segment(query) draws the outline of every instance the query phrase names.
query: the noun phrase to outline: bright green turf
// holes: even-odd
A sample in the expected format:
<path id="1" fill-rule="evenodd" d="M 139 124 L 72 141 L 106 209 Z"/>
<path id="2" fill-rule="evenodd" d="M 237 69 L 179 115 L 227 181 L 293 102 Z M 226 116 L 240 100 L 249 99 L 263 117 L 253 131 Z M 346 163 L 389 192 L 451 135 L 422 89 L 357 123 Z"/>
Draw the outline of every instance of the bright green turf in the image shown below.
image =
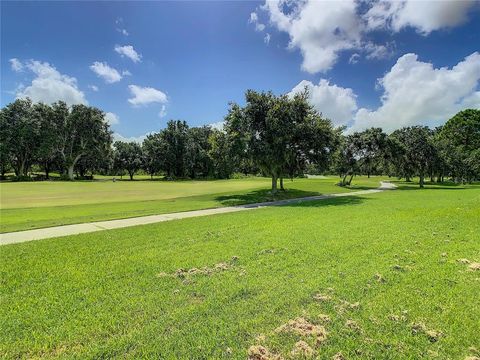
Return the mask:
<path id="1" fill-rule="evenodd" d="M 207 181 L 119 181 L 115 183 L 109 181 L 63 182 L 57 181 L 49 182 L 1 183 L 1 217 L 0 232 L 7 232 L 60 225 L 132 217 L 217 207 L 273 200 L 269 192 L 270 180 L 263 178 L 246 178 L 248 179 Z M 359 188 L 378 187 L 379 177 L 357 179 L 351 189 L 340 188 L 334 184 L 339 180 L 333 177 L 328 179 L 297 179 L 292 182 L 288 180 L 284 184 L 290 191 L 278 194 L 277 199 L 307 196 L 311 195 L 355 190 Z"/>
<path id="2" fill-rule="evenodd" d="M 329 359 L 340 350 L 346 358 L 404 359 L 437 358 L 463 359 L 473 353 L 468 347 L 480 348 L 480 272 L 467 271 L 467 266 L 456 262 L 460 257 L 480 262 L 480 186 L 460 187 L 434 186 L 424 190 L 398 190 L 357 197 L 345 197 L 296 205 L 190 219 L 0 247 L 1 278 L 0 331 L 0 357 L 127 358 L 180 358 L 191 359 L 226 358 L 245 359 L 249 346 L 260 343 L 255 337 L 265 335 L 264 346 L 287 357 L 299 336 L 275 333 L 274 329 L 291 319 L 302 316 L 317 324 L 319 313 L 328 314 L 333 320 L 326 326 L 328 339 L 317 351 L 319 357 Z M 208 266 L 229 261 L 234 255 L 240 258 L 232 269 L 209 276 L 193 276 L 185 284 L 178 278 L 156 277 L 161 272 L 173 273 L 176 269 Z M 412 334 L 411 323 L 423 322 L 426 327 L 443 333 L 437 342 L 431 343 L 424 334 Z M 360 302 L 360 308 L 342 313 L 336 307 L 342 299 L 351 303 Z M 332 301 L 316 303 L 311 297 L 318 292 L 328 293 L 331 287 Z M 356 321 L 362 329 L 357 333 L 347 329 L 344 324 L 348 318 Z M 392 314 L 400 315 L 406 310 L 406 319 L 396 322 L 387 318 Z M 377 272 L 387 281 L 381 284 L 373 278 Z M 311 345 L 314 339 L 305 338 Z"/>

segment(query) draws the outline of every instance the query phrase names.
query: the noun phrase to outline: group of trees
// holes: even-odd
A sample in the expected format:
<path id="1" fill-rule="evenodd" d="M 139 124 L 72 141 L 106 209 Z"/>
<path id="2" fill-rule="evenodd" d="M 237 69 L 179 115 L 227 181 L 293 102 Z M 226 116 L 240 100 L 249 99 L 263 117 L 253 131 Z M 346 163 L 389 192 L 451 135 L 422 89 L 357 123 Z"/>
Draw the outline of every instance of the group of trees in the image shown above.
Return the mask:
<path id="1" fill-rule="evenodd" d="M 388 135 L 379 128 L 372 128 L 359 132 L 344 134 L 345 128 L 336 128 L 309 104 L 307 91 L 291 96 L 247 90 L 244 106 L 232 102 L 225 118 L 223 131 L 208 126 L 189 127 L 185 121 L 172 120 L 159 132 L 148 135 L 142 143 L 117 141 L 112 144 L 112 133 L 102 111 L 85 105 L 68 106 L 61 101 L 50 105 L 19 99 L 0 110 L 0 164 L 2 177 L 12 168 L 18 178 L 26 177 L 34 170 L 42 171 L 48 179 L 50 171 L 57 171 L 67 178 L 82 177 L 89 173 L 120 175 L 128 173 L 131 179 L 140 171 L 151 175 L 162 174 L 169 178 L 229 178 L 233 173 L 256 174 L 272 177 L 272 191 L 277 191 L 278 184 L 283 190 L 283 179 L 301 176 L 306 173 L 333 173 L 339 175 L 341 186 L 349 185 L 356 174 L 382 174 L 404 178 L 408 181 L 417 175 L 422 188 L 426 179 L 442 182 L 447 176 L 457 182 L 468 182 L 480 179 L 480 110 L 468 109 L 460 112 L 440 127 L 433 129 L 422 126 L 403 127 Z"/>
<path id="2" fill-rule="evenodd" d="M 443 126 L 433 129 L 423 126 L 404 127 L 393 132 L 389 135 L 385 134 L 380 128 L 372 128 L 342 137 L 341 143 L 333 158 L 332 170 L 341 176 L 341 185 L 349 185 L 353 177 L 358 174 L 383 174 L 404 178 L 409 182 L 413 176 L 419 176 L 419 184 L 422 188 L 427 177 L 433 182 L 443 182 L 445 177 L 449 177 L 456 182 L 470 182 L 480 179 L 480 110 L 467 109 L 458 113 Z"/>
<path id="3" fill-rule="evenodd" d="M 99 109 L 83 105 L 74 105 L 69 107 L 63 102 L 58 102 L 51 105 L 40 103 L 33 104 L 29 99 L 18 99 L 0 110 L 0 169 L 2 178 L 12 167 L 17 177 L 27 177 L 33 166 L 37 166 L 45 172 L 47 179 L 51 170 L 58 170 L 68 178 L 73 179 L 75 168 L 82 168 L 81 164 L 96 162 L 107 157 L 110 151 L 112 139 L 112 134 L 105 119 L 105 114 Z"/>
<path id="4" fill-rule="evenodd" d="M 167 123 L 166 128 L 157 133 L 149 134 L 142 143 L 116 141 L 113 145 L 113 164 L 112 173 L 121 175 L 127 171 L 131 179 L 137 171 L 141 170 L 150 175 L 163 174 L 168 178 L 228 178 L 234 170 L 229 154 L 228 140 L 225 133 L 207 126 L 197 127 L 189 127 L 185 121 L 172 120 Z"/>

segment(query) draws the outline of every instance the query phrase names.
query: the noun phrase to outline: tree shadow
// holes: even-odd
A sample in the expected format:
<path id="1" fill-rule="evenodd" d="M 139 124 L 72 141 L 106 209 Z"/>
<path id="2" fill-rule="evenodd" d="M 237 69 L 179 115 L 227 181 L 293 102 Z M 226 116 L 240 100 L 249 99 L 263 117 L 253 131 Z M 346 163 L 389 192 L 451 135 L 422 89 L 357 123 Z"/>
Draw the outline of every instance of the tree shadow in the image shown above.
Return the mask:
<path id="1" fill-rule="evenodd" d="M 352 195 L 345 195 L 331 198 L 329 194 L 322 194 L 318 192 L 307 191 L 292 189 L 285 191 L 280 191 L 276 194 L 272 195 L 270 190 L 263 189 L 252 191 L 246 194 L 239 194 L 218 196 L 215 199 L 225 206 L 241 206 L 247 208 L 254 208 L 266 206 L 291 206 L 295 207 L 299 206 L 312 207 L 316 207 L 334 205 L 343 205 L 359 203 L 368 198 Z"/>
<path id="2" fill-rule="evenodd" d="M 466 185 L 462 184 L 459 184 L 451 182 L 438 183 L 426 182 L 423 189 L 419 187 L 418 182 L 391 181 L 396 185 L 398 190 L 461 190 L 466 189 Z"/>
<path id="3" fill-rule="evenodd" d="M 255 203 L 270 202 L 304 197 L 321 195 L 322 194 L 317 192 L 311 191 L 306 191 L 294 189 L 289 189 L 285 191 L 279 191 L 273 195 L 269 189 L 261 189 L 259 190 L 254 190 L 247 193 L 240 194 L 224 195 L 218 196 L 214 199 L 220 203 L 225 206 L 233 206 L 250 204 Z"/>

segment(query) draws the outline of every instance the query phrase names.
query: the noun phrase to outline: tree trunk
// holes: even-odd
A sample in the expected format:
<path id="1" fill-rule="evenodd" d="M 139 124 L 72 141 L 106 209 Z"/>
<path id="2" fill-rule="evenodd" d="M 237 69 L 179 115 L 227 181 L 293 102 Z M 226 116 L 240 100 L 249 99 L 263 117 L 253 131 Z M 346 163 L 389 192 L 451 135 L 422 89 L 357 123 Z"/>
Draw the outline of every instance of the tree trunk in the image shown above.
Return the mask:
<path id="1" fill-rule="evenodd" d="M 370 172 L 368 172 L 367 175 L 368 178 L 370 178 Z"/>
<path id="2" fill-rule="evenodd" d="M 406 178 L 406 182 L 411 182 L 411 180 L 409 176 L 408 175 L 404 178 Z"/>
<path id="3" fill-rule="evenodd" d="M 133 172 L 129 172 L 129 176 L 131 181 L 133 180 L 134 173 Z"/>
<path id="4" fill-rule="evenodd" d="M 280 188 L 283 192 L 285 190 L 284 188 L 284 184 L 283 179 L 284 181 L 283 177 L 280 177 Z"/>
<path id="5" fill-rule="evenodd" d="M 353 173 L 350 177 L 350 178 L 348 182 L 348 186 L 350 186 L 354 176 Z"/>
<path id="6" fill-rule="evenodd" d="M 71 164 L 68 168 L 68 177 L 70 180 L 74 180 L 74 164 Z"/>
<path id="7" fill-rule="evenodd" d="M 277 177 L 276 175 L 272 175 L 272 193 L 276 193 L 277 191 Z"/>
<path id="8" fill-rule="evenodd" d="M 49 177 L 49 167 L 46 163 L 45 168 L 45 177 L 48 181 Z"/>
<path id="9" fill-rule="evenodd" d="M 422 174 L 420 174 L 420 178 L 419 183 L 420 188 L 424 188 L 424 175 Z"/>

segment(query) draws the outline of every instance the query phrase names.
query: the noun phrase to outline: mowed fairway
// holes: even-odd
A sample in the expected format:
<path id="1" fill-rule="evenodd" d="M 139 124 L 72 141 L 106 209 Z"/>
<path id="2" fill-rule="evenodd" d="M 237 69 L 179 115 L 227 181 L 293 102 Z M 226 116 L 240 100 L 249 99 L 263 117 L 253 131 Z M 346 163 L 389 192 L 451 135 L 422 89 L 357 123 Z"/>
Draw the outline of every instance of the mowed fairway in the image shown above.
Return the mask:
<path id="1" fill-rule="evenodd" d="M 1 184 L 0 232 L 7 232 L 61 225 L 183 211 L 218 207 L 273 200 L 269 192 L 270 179 L 253 177 L 237 180 L 195 181 L 116 181 L 64 182 L 57 181 L 22 183 L 14 183 L 6 182 Z M 275 199 L 290 198 L 338 192 L 345 192 L 377 187 L 381 178 L 377 177 L 356 179 L 350 189 L 334 186 L 339 178 L 333 177 L 328 179 L 297 179 L 292 182 L 286 179 L 285 184 L 288 191 L 279 193 Z"/>
<path id="2" fill-rule="evenodd" d="M 1 247 L 0 358 L 143 358 L 192 359 L 221 358 L 245 359 L 251 345 L 263 345 L 271 352 L 289 358 L 296 342 L 302 340 L 309 344 L 319 358 L 331 358 L 340 351 L 345 358 L 416 359 L 420 358 L 463 359 L 480 351 L 480 271 L 469 270 L 469 266 L 480 260 L 480 186 L 428 186 L 424 191 L 408 186 L 398 190 L 357 197 L 347 197 L 232 214 L 218 215 L 33 242 Z M 290 320 L 299 318 L 325 328 L 326 338 L 316 346 L 316 337 L 276 329 Z"/>

